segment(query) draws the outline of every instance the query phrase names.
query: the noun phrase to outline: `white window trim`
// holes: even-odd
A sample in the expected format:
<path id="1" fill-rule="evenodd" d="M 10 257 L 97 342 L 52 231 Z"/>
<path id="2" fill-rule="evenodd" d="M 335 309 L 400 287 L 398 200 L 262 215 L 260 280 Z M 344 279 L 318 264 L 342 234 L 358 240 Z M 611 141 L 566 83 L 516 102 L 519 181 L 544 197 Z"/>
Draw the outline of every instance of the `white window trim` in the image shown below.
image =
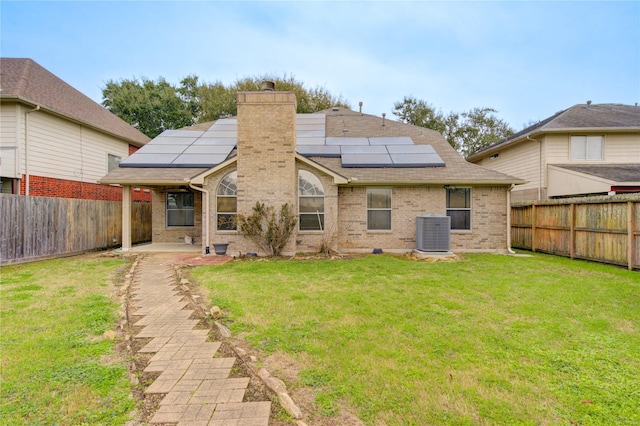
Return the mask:
<path id="1" fill-rule="evenodd" d="M 309 212 L 300 212 L 300 198 L 319 198 L 319 195 L 301 195 L 299 187 L 298 188 L 298 232 L 306 234 L 324 234 L 326 229 L 326 216 L 325 211 L 313 213 Z M 304 230 L 300 229 L 300 225 L 301 221 L 300 219 L 302 215 L 322 215 L 323 223 L 320 230 Z M 314 173 L 304 169 L 300 169 L 298 172 L 298 184 L 299 186 L 300 172 L 304 171 L 308 173 L 317 178 L 323 192 L 322 196 L 323 202 L 323 206 L 327 207 L 326 206 L 326 194 L 324 194 L 324 186 L 321 179 L 316 175 Z"/>
<path id="2" fill-rule="evenodd" d="M 237 208 L 237 187 L 236 190 L 236 195 L 218 195 L 218 189 L 224 179 L 231 174 L 238 171 L 231 171 L 223 176 L 218 183 L 215 194 L 216 195 L 215 216 L 215 225 L 216 233 L 227 234 L 237 234 L 238 231 L 236 223 L 236 229 L 219 229 L 218 225 L 219 221 L 219 214 L 228 215 L 232 214 L 236 216 L 238 215 Z M 218 212 L 218 198 L 236 198 L 236 212 Z M 236 186 L 237 184 L 237 176 L 236 178 Z"/>
<path id="3" fill-rule="evenodd" d="M 605 160 L 605 139 L 604 135 L 597 135 L 575 134 L 569 136 L 569 160 L 573 162 L 600 162 Z M 600 138 L 600 149 L 599 158 L 589 158 L 589 154 L 588 149 L 589 145 L 588 142 L 589 138 Z M 574 158 L 574 153 L 573 148 L 574 138 L 584 138 L 585 150 L 585 154 L 584 158 Z"/>

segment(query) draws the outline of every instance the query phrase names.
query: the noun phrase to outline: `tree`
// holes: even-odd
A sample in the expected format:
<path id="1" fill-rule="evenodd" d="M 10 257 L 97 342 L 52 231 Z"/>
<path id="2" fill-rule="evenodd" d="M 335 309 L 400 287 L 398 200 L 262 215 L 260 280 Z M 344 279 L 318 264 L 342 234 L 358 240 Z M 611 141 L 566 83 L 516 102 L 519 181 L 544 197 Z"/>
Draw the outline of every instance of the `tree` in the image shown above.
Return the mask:
<path id="1" fill-rule="evenodd" d="M 498 112 L 491 108 L 475 108 L 467 112 L 459 113 L 450 112 L 447 116 L 430 104 L 412 97 L 405 97 L 402 101 L 394 104 L 393 114 L 403 122 L 435 130 L 441 133 L 454 148 L 464 156 L 467 157 L 475 152 L 513 134 L 512 130 L 505 121 L 498 118 L 493 114 Z"/>
<path id="2" fill-rule="evenodd" d="M 194 120 L 190 102 L 191 98 L 186 102 L 176 88 L 167 82 L 164 78 L 160 77 L 157 82 L 143 77 L 139 80 L 135 78 L 130 80 L 124 79 L 117 81 L 110 80 L 103 90 L 103 100 L 102 105 L 152 139 L 165 130 L 184 127 L 193 124 Z M 188 84 L 192 83 L 187 77 L 184 81 L 188 81 L 183 96 L 188 96 Z"/>
<path id="3" fill-rule="evenodd" d="M 199 91 L 202 113 L 198 120 L 200 122 L 210 121 L 227 116 L 233 116 L 237 115 L 236 94 L 241 91 L 261 91 L 261 81 L 269 80 L 274 82 L 277 91 L 293 91 L 296 96 L 298 113 L 311 113 L 337 106 L 350 108 L 349 104 L 340 96 L 333 96 L 327 89 L 320 87 L 306 88 L 303 82 L 299 82 L 292 76 L 277 77 L 269 75 L 242 78 L 227 87 L 219 82 L 201 85 Z"/>

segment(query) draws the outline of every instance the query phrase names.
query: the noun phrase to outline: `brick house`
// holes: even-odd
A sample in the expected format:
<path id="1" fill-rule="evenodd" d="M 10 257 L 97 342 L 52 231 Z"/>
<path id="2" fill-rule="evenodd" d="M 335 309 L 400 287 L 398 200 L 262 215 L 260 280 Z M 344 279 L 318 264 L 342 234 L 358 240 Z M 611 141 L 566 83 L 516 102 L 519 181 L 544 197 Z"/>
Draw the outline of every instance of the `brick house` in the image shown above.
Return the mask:
<path id="1" fill-rule="evenodd" d="M 528 182 L 513 190 L 512 202 L 617 193 L 640 192 L 640 107 L 636 105 L 606 104 L 589 104 L 578 104 L 557 113 L 531 126 L 468 157 L 468 161 L 499 172 L 511 174 L 522 178 Z"/>
<path id="2" fill-rule="evenodd" d="M 40 196 L 118 201 L 122 201 L 122 187 L 98 184 L 98 179 L 117 166 L 120 160 L 127 157 L 150 140 L 147 136 L 78 91 L 30 59 L 20 58 L 0 58 L 0 171 L 3 193 Z M 151 201 L 151 192 L 137 189 L 133 196 L 136 201 Z"/>
<path id="3" fill-rule="evenodd" d="M 416 248 L 416 223 L 418 216 L 433 215 L 451 218 L 450 250 L 504 252 L 509 248 L 509 200 L 511 188 L 523 180 L 468 163 L 435 131 L 337 107 L 314 114 L 297 114 L 294 92 L 262 91 L 237 94 L 238 116 L 162 133 L 102 179 L 102 183 L 149 187 L 153 190 L 153 243 L 180 242 L 187 234 L 201 239 L 203 252 L 217 242 L 228 242 L 230 253 L 259 251 L 253 243 L 238 233 L 233 218 L 238 214 L 248 215 L 257 201 L 277 207 L 287 202 L 298 210 L 298 228 L 285 249 L 285 253 L 312 252 L 327 243 L 340 252 L 369 252 L 376 247 L 391 252 L 405 252 Z M 127 235 L 123 235 L 123 250 L 129 250 Z"/>

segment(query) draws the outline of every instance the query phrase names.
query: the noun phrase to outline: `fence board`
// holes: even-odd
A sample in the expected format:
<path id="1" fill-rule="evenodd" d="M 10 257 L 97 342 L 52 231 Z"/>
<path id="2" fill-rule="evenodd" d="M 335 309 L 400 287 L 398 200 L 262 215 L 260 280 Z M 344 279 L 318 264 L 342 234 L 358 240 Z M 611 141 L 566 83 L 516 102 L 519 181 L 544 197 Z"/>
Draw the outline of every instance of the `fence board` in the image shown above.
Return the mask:
<path id="1" fill-rule="evenodd" d="M 18 261 L 58 256 L 103 248 L 115 247 L 121 244 L 122 222 L 122 206 L 121 202 L 25 196 L 5 194 L 0 194 L 0 261 L 4 264 Z M 141 203 L 133 203 L 132 208 L 132 243 L 151 241 L 151 204 Z"/>
<path id="2" fill-rule="evenodd" d="M 619 265 L 625 265 L 630 269 L 640 269 L 640 197 L 635 196 L 615 199 L 556 200 L 545 202 L 520 203 L 511 207 L 511 247 L 525 249 Z"/>

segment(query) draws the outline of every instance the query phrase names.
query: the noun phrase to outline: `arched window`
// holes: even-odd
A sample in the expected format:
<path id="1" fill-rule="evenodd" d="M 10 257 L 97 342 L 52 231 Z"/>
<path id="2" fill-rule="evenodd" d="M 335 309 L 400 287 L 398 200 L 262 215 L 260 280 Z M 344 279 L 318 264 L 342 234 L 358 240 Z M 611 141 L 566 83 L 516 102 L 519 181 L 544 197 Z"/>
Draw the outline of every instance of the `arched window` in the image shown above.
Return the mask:
<path id="1" fill-rule="evenodd" d="M 324 230 L 324 192 L 322 184 L 318 177 L 308 171 L 300 170 L 298 175 L 299 213 L 299 231 L 320 231 Z"/>
<path id="2" fill-rule="evenodd" d="M 216 192 L 217 218 L 217 230 L 225 231 L 236 230 L 237 226 L 237 172 L 233 171 L 224 177 L 219 184 Z"/>

